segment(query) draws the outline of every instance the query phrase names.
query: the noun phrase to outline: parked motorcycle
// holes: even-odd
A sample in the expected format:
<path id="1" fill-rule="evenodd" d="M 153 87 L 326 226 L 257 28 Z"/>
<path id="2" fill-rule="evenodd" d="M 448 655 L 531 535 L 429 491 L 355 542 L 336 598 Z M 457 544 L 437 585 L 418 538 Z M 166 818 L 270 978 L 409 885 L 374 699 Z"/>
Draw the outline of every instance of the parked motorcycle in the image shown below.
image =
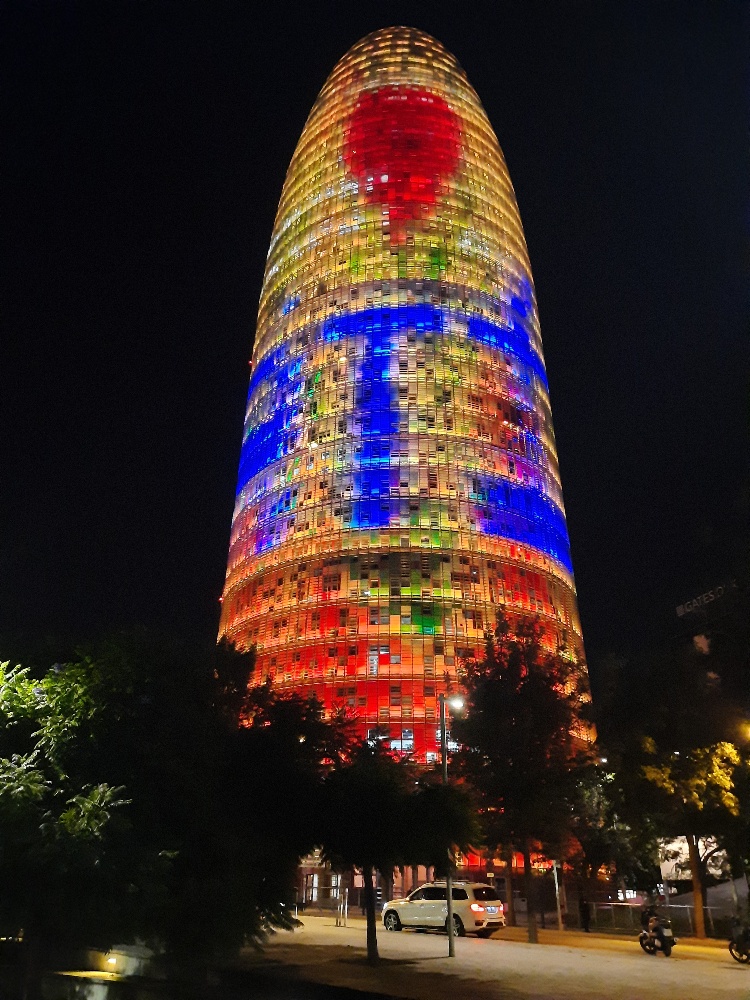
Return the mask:
<path id="1" fill-rule="evenodd" d="M 732 938 L 729 943 L 729 949 L 730 953 L 735 960 L 743 964 L 750 963 L 750 926 L 735 917 L 732 922 Z"/>
<path id="2" fill-rule="evenodd" d="M 671 921 L 655 914 L 648 915 L 647 925 L 641 932 L 639 938 L 640 945 L 646 953 L 654 955 L 660 950 L 668 958 L 671 954 L 672 949 L 677 942 L 671 927 Z"/>

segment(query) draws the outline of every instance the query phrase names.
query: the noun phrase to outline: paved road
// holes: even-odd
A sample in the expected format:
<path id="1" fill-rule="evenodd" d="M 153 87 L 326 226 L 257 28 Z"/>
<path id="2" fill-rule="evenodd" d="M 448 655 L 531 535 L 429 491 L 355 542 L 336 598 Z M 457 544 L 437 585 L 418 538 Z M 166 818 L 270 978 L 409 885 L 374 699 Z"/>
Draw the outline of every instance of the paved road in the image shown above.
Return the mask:
<path id="1" fill-rule="evenodd" d="M 381 964 L 373 970 L 365 962 L 365 925 L 358 917 L 345 928 L 337 928 L 332 917 L 305 917 L 303 929 L 274 936 L 266 949 L 264 962 L 297 970 L 299 978 L 414 1000 L 557 1000 L 723 1000 L 750 1000 L 750 968 L 734 962 L 723 944 L 679 943 L 670 958 L 645 956 L 634 937 L 624 939 L 546 931 L 539 946 L 523 943 L 519 929 L 500 931 L 490 940 L 463 938 L 456 941 L 456 959 L 447 959 L 447 937 L 436 933 L 388 933 L 380 928 L 378 936 Z"/>

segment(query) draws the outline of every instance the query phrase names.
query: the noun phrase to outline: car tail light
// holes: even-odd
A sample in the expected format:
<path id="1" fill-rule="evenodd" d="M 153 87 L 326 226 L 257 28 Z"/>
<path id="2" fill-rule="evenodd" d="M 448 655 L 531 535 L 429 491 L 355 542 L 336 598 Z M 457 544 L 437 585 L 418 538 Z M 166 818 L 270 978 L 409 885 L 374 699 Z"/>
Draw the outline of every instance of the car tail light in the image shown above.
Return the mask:
<path id="1" fill-rule="evenodd" d="M 485 912 L 485 908 L 480 904 L 475 902 L 470 905 L 470 909 L 474 912 L 479 913 Z"/>

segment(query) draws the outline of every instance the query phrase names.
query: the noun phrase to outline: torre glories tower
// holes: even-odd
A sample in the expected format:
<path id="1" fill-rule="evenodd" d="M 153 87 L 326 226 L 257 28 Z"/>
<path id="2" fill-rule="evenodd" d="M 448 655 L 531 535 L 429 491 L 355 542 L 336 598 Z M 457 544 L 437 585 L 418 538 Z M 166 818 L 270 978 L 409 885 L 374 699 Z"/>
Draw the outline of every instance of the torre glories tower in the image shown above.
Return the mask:
<path id="1" fill-rule="evenodd" d="M 277 689 L 316 695 L 328 710 L 344 706 L 359 717 L 361 735 L 387 731 L 393 748 L 413 753 L 417 760 L 434 760 L 438 740 L 438 695 L 455 682 L 461 659 L 482 653 L 485 630 L 502 610 L 507 618 L 538 616 L 551 649 L 563 645 L 572 657 L 582 644 L 533 281 L 516 200 L 505 162 L 489 120 L 459 63 L 437 41 L 415 29 L 397 27 L 378 31 L 355 44 L 333 70 L 310 113 L 287 174 L 270 243 L 257 323 L 220 632 L 240 648 L 257 647 L 256 684 L 272 674 Z"/>

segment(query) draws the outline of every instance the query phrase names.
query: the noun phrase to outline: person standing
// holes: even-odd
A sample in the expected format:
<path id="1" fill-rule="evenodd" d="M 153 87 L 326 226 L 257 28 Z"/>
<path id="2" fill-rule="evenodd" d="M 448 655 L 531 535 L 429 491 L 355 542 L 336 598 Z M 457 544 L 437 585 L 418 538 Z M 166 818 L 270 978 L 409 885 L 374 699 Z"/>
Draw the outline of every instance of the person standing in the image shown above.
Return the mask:
<path id="1" fill-rule="evenodd" d="M 580 926 L 584 932 L 589 933 L 590 931 L 590 904 L 584 896 L 579 899 L 579 906 Z"/>

